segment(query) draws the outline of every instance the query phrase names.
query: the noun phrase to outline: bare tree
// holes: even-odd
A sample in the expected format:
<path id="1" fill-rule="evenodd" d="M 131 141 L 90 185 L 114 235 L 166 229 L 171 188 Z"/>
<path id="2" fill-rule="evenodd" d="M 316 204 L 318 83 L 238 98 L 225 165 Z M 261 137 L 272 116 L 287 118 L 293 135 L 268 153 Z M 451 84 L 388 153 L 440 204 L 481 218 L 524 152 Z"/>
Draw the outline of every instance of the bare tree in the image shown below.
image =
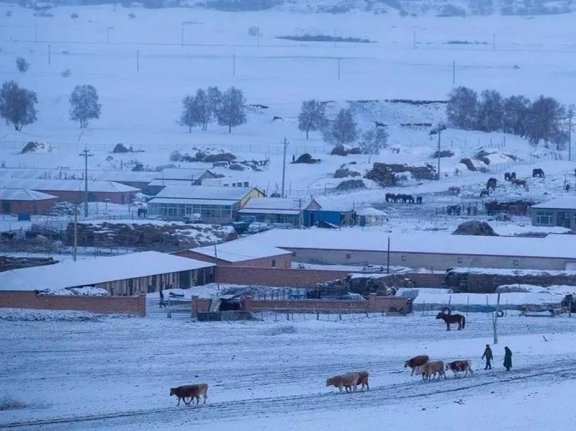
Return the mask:
<path id="1" fill-rule="evenodd" d="M 327 121 L 325 114 L 325 104 L 315 100 L 309 100 L 302 103 L 301 111 L 298 117 L 298 124 L 299 130 L 306 132 L 306 139 L 309 139 L 309 131 L 321 130 L 326 125 Z"/>
<path id="2" fill-rule="evenodd" d="M 564 135 L 561 130 L 561 122 L 565 116 L 565 108 L 555 99 L 542 96 L 531 104 L 528 114 L 528 122 L 527 135 L 532 145 L 537 145 L 541 139 L 545 142 L 547 148 L 550 141 L 558 143 L 562 140 Z"/>
<path id="3" fill-rule="evenodd" d="M 389 135 L 384 127 L 377 127 L 368 131 L 363 134 L 360 143 L 360 147 L 365 154 L 379 154 L 381 150 L 386 147 L 387 141 Z"/>
<path id="4" fill-rule="evenodd" d="M 336 146 L 340 146 L 353 143 L 358 137 L 358 129 L 352 113 L 350 109 L 341 109 L 335 119 L 327 129 L 324 129 L 324 139 L 327 141 L 332 143 Z"/>
<path id="5" fill-rule="evenodd" d="M 503 119 L 502 128 L 504 132 L 523 137 L 527 136 L 528 123 L 527 125 L 529 109 L 531 105 L 531 103 L 529 99 L 523 96 L 512 96 L 504 100 L 503 109 Z"/>
<path id="6" fill-rule="evenodd" d="M 208 99 L 205 91 L 201 89 L 198 89 L 195 96 L 186 96 L 183 100 L 183 111 L 181 117 L 180 123 L 189 127 L 189 134 L 193 126 L 201 126 L 204 131 L 207 129 L 207 125 L 210 119 L 210 111 L 208 105 Z"/>
<path id="7" fill-rule="evenodd" d="M 36 93 L 19 87 L 14 81 L 10 81 L 3 83 L 0 92 L 0 116 L 6 120 L 7 124 L 12 124 L 17 131 L 21 131 L 23 126 L 34 123 L 37 118 L 37 111 L 35 107 L 37 103 L 37 98 Z"/>
<path id="8" fill-rule="evenodd" d="M 232 87 L 222 94 L 222 100 L 217 113 L 218 124 L 224 126 L 228 126 L 228 132 L 231 133 L 232 127 L 240 125 L 246 122 L 246 115 L 244 110 L 245 100 L 242 91 L 233 87 Z"/>
<path id="9" fill-rule="evenodd" d="M 88 124 L 88 120 L 93 119 L 98 119 L 100 116 L 101 106 L 98 102 L 98 95 L 96 89 L 91 85 L 80 85 L 75 87 L 69 99 L 71 105 L 70 114 L 70 119 L 74 121 L 79 121 L 80 128 L 85 128 Z"/>
<path id="10" fill-rule="evenodd" d="M 209 114 L 209 123 L 213 119 L 217 119 L 217 114 L 220 108 L 222 101 L 222 94 L 220 90 L 216 87 L 208 87 L 207 92 L 207 99 Z M 204 130 L 208 129 L 206 127 Z"/>
<path id="11" fill-rule="evenodd" d="M 477 111 L 478 105 L 476 92 L 466 87 L 458 87 L 449 94 L 449 100 L 447 106 L 447 116 L 449 125 L 458 128 L 470 130 L 475 128 L 477 124 Z"/>

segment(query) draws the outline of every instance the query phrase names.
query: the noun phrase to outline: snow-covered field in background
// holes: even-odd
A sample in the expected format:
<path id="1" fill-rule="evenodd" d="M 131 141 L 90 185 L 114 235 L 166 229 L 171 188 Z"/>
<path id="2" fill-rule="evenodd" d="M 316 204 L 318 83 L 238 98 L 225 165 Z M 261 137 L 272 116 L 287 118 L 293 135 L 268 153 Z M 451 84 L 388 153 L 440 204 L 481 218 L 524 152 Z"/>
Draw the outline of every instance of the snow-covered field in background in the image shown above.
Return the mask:
<path id="1" fill-rule="evenodd" d="M 39 121 L 18 133 L 3 124 L 0 130 L 0 163 L 5 167 L 83 168 L 82 149 L 91 149 L 90 169 L 119 169 L 137 161 L 150 168 L 168 164 L 171 151 L 194 153 L 195 148 L 225 149 L 246 160 L 270 158 L 269 170 L 258 172 L 214 169 L 270 193 L 281 190 L 282 140 L 288 138 L 287 159 L 307 151 L 322 162 L 316 165 L 286 165 L 286 193 L 302 200 L 324 194 L 336 203 L 353 203 L 356 209 L 372 204 L 386 211 L 389 219 L 384 226 L 364 229 L 378 232 L 437 231 L 438 241 L 468 217 L 449 217 L 438 211 L 447 204 L 483 203 L 478 197 L 490 175 L 500 180 L 493 198 L 546 200 L 563 194 L 566 182 L 574 187 L 574 162 L 567 162 L 567 151 L 530 147 L 523 139 L 498 133 L 489 134 L 448 129 L 442 133 L 442 147 L 456 154 L 441 161 L 442 181 L 415 181 L 407 177 L 401 187 L 384 190 L 367 180 L 367 191 L 337 194 L 329 192 L 339 182 L 332 173 L 343 164 L 363 174 L 374 161 L 415 164 L 429 163 L 438 143 L 427 128 L 405 128 L 400 123 L 443 121 L 444 109 L 393 104 L 348 104 L 357 100 L 413 99 L 444 100 L 454 85 L 498 90 L 504 95 L 551 96 L 566 104 L 575 103 L 574 15 L 530 17 L 406 18 L 357 12 L 339 15 L 289 13 L 284 11 L 229 13 L 197 9 L 146 9 L 115 6 L 53 8 L 53 17 L 34 17 L 32 10 L 2 3 L 0 7 L 0 81 L 13 80 L 38 94 Z M 446 332 L 443 323 L 419 313 L 404 317 L 326 316 L 296 316 L 293 322 L 283 316 L 263 315 L 264 321 L 196 323 L 177 313 L 170 320 L 151 298 L 148 318 L 109 318 L 82 313 L 0 310 L 0 428 L 62 430 L 166 430 L 198 428 L 204 430 L 371 430 L 376 429 L 457 431 L 573 429 L 576 320 L 567 318 L 525 318 L 512 313 L 499 320 L 500 342 L 494 349 L 497 367 L 489 373 L 481 370 L 480 358 L 484 345 L 492 342 L 490 314 L 470 313 L 465 330 Z M 364 131 L 377 121 L 389 124 L 389 148 L 377 156 L 333 157 L 317 132 L 307 141 L 297 127 L 297 116 L 303 99 L 330 100 L 329 115 L 351 105 Z M 178 126 L 183 96 L 213 85 L 225 89 L 233 85 L 243 90 L 250 106 L 247 123 L 228 134 L 224 128 L 211 123 L 207 133 Z M 404 360 L 422 352 L 439 359 L 472 358 L 475 376 L 424 383 L 403 369 Z M 82 132 L 68 118 L 70 92 L 76 84 L 94 84 L 102 102 L 102 117 Z M 371 371 L 371 392 L 340 395 L 323 385 L 327 376 L 361 368 Z M 176 400 L 168 396 L 170 387 L 202 381 L 210 385 L 208 404 L 198 407 L 175 406 Z M 291 42 L 274 37 L 307 33 L 369 38 L 374 44 Z M 533 227 L 527 217 L 512 217 L 511 221 L 489 220 L 498 234 L 560 231 Z M 480 150 L 494 151 L 488 173 L 462 171 L 461 158 L 473 156 Z M 529 179 L 529 190 L 517 189 L 502 181 L 504 171 L 516 171 L 519 177 L 530 177 L 533 166 L 545 169 L 546 179 Z M 134 218 L 134 208 L 100 205 L 89 209 L 94 218 Z M 384 205 L 384 192 L 423 194 L 423 206 Z M 49 143 L 52 152 L 19 154 L 28 140 Z M 5 215 L 0 221 L 1 230 L 26 229 L 30 224 Z M 501 368 L 504 344 L 514 351 L 514 369 L 508 374 Z M 14 60 L 21 56 L 31 63 L 28 73 L 17 73 Z M 142 152 L 111 154 L 113 147 L 120 142 Z M 449 292 L 439 292 L 436 301 L 456 303 Z M 462 187 L 458 198 L 445 194 L 449 186 Z M 249 36 L 248 29 L 259 26 L 261 38 Z M 544 301 L 546 293 L 506 293 L 535 296 Z M 485 294 L 473 300 L 484 305 Z M 511 164 L 505 153 L 519 158 Z M 213 287 L 200 292 L 210 297 Z"/>
<path id="2" fill-rule="evenodd" d="M 0 411 L 0 428 L 47 430 L 99 429 L 114 430 L 170 430 L 194 427 L 205 430 L 372 430 L 393 422 L 396 430 L 437 430 L 440 423 L 445 430 L 526 429 L 572 429 L 573 382 L 576 377 L 574 358 L 576 320 L 565 317 L 531 318 L 511 314 L 499 320 L 499 343 L 493 346 L 495 359 L 493 371 L 484 371 L 480 358 L 485 344 L 493 342 L 490 314 L 469 313 L 465 331 L 445 331 L 443 323 L 418 313 L 403 317 L 344 315 L 342 322 L 335 316 L 294 315 L 294 320 L 286 321 L 284 316 L 262 315 L 265 321 L 196 323 L 180 314 L 169 319 L 155 308 L 147 318 L 105 318 L 80 320 L 59 312 L 60 321 L 6 321 L 1 319 L 13 310 L 0 310 L 0 405 L 20 407 Z M 403 368 L 405 359 L 423 353 L 440 360 L 472 359 L 474 376 L 427 382 Z M 369 392 L 339 395 L 334 388 L 325 387 L 325 379 L 334 374 L 366 368 L 371 374 Z M 208 404 L 197 407 L 176 406 L 176 399 L 169 397 L 169 387 L 203 381 L 209 383 Z M 502 367 L 503 347 L 507 345 L 513 352 L 513 370 L 507 374 Z M 36 311 L 18 311 L 21 318 Z"/>

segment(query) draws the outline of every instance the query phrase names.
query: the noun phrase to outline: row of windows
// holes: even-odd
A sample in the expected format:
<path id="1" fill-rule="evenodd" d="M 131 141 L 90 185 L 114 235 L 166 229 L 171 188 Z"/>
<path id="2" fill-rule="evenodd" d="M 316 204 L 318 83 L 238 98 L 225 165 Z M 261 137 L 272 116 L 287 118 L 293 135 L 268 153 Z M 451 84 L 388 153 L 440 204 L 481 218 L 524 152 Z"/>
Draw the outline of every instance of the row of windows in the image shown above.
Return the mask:
<path id="1" fill-rule="evenodd" d="M 456 263 L 461 264 L 463 263 L 463 257 L 457 257 L 456 259 Z M 406 262 L 407 260 L 407 256 L 401 254 L 400 259 L 402 262 Z M 352 254 L 347 252 L 345 256 L 347 260 L 353 259 L 352 258 Z M 519 261 L 516 259 L 515 258 L 512 262 L 513 266 L 517 266 L 519 265 Z"/>

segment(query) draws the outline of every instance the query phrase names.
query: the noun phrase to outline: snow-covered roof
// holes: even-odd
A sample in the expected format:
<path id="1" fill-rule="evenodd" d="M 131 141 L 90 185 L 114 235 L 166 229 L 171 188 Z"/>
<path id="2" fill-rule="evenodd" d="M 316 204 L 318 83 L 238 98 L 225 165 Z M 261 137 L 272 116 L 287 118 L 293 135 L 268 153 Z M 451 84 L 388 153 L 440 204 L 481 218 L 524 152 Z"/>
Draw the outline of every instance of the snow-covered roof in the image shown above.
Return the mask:
<path id="1" fill-rule="evenodd" d="M 149 251 L 109 257 L 99 257 L 78 261 L 67 261 L 51 265 L 11 270 L 0 273 L 0 290 L 24 290 L 63 289 L 68 287 L 81 286 L 126 279 L 176 272 L 187 271 L 214 266 L 214 264 L 154 251 Z"/>
<path id="2" fill-rule="evenodd" d="M 21 188 L 39 191 L 84 191 L 84 180 L 54 180 L 32 179 L 2 179 L 2 187 L 9 188 Z M 90 192 L 138 192 L 140 189 L 118 183 L 109 181 L 92 181 L 88 180 L 88 188 Z"/>
<path id="3" fill-rule="evenodd" d="M 84 169 L 46 169 L 40 168 L 36 169 L 28 168 L 0 168 L 0 178 L 51 180 L 76 179 L 78 180 L 83 178 L 84 173 Z M 88 170 L 88 180 L 101 181 L 132 182 L 148 182 L 157 177 L 159 172 L 145 171 L 115 170 Z"/>
<path id="4" fill-rule="evenodd" d="M 543 202 L 532 206 L 531 208 L 536 209 L 565 209 L 576 210 L 576 197 L 569 196 L 571 197 L 566 197 L 558 198 Z"/>
<path id="5" fill-rule="evenodd" d="M 238 262 L 281 255 L 291 254 L 291 252 L 263 243 L 258 243 L 250 240 L 250 237 L 224 243 L 213 246 L 207 246 L 190 249 L 194 252 L 229 262 Z"/>
<path id="6" fill-rule="evenodd" d="M 179 179 L 154 179 L 147 185 L 152 186 L 191 186 L 195 180 L 191 180 L 189 179 L 185 180 Z"/>
<path id="7" fill-rule="evenodd" d="M 164 198 L 193 199 L 216 200 L 241 200 L 254 189 L 250 187 L 221 187 L 199 186 L 169 186 L 158 193 L 157 198 Z"/>
<path id="8" fill-rule="evenodd" d="M 161 204 L 166 204 L 203 205 L 228 206 L 233 205 L 238 202 L 237 200 L 209 199 L 200 199 L 178 198 L 154 198 L 148 201 L 148 205 Z"/>
<path id="9" fill-rule="evenodd" d="M 263 197 L 261 198 L 251 198 L 248 202 L 244 207 L 243 210 L 252 210 L 249 212 L 256 212 L 254 210 L 289 210 L 298 212 L 303 209 L 305 204 L 302 200 L 297 199 L 277 198 L 273 198 Z M 267 212 L 272 212 L 276 213 L 276 211 L 264 211 Z"/>
<path id="10" fill-rule="evenodd" d="M 197 168 L 187 168 L 183 169 L 175 168 L 168 168 L 156 173 L 153 179 L 160 180 L 162 179 L 167 180 L 195 180 L 207 173 L 214 175 L 208 169 L 199 167 Z"/>
<path id="11" fill-rule="evenodd" d="M 362 216 L 386 216 L 386 213 L 380 210 L 376 209 L 372 207 L 366 207 L 368 208 L 364 208 L 357 211 L 357 215 Z"/>
<path id="12" fill-rule="evenodd" d="M 243 239 L 252 241 L 256 244 L 266 244 L 280 248 L 291 249 L 301 248 L 318 249 L 387 251 L 387 239 L 390 238 L 390 252 L 422 253 L 471 255 L 515 256 L 524 257 L 543 257 L 576 259 L 576 236 L 570 235 L 549 235 L 543 238 L 528 238 L 518 237 L 450 235 L 443 233 L 413 233 L 391 234 L 383 232 L 365 231 L 355 228 L 336 230 L 319 229 L 291 230 L 275 229 L 253 235 Z M 252 246 L 247 243 L 246 247 Z"/>
<path id="13" fill-rule="evenodd" d="M 37 201 L 42 200 L 57 199 L 57 197 L 52 195 L 27 189 L 14 189 L 0 188 L 0 200 L 21 201 Z"/>
<path id="14" fill-rule="evenodd" d="M 329 211 L 346 212 L 353 211 L 354 207 L 351 202 L 343 201 L 331 201 L 324 198 L 313 198 L 305 207 L 306 210 L 310 210 L 312 211 L 316 210 L 321 211 Z M 315 209 L 315 203 L 319 205 L 320 209 Z"/>

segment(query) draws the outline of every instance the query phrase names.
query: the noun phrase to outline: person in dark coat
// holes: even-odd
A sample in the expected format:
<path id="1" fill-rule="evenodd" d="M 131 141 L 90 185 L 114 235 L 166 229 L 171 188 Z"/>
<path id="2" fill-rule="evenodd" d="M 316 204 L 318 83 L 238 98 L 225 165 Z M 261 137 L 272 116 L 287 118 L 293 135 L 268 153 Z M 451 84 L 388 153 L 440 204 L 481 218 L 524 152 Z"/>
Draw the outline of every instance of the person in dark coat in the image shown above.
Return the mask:
<path id="1" fill-rule="evenodd" d="M 166 303 L 165 305 L 164 299 L 163 286 L 160 286 L 159 293 L 160 300 L 159 302 L 160 308 L 166 307 Z"/>
<path id="2" fill-rule="evenodd" d="M 489 344 L 487 344 L 483 354 L 482 359 L 486 359 L 485 370 L 492 369 L 491 362 L 493 358 L 493 354 Z"/>
<path id="3" fill-rule="evenodd" d="M 510 371 L 510 370 L 512 367 L 512 353 L 510 349 L 506 346 L 505 349 L 504 363 L 503 364 L 506 369 L 506 371 Z"/>

